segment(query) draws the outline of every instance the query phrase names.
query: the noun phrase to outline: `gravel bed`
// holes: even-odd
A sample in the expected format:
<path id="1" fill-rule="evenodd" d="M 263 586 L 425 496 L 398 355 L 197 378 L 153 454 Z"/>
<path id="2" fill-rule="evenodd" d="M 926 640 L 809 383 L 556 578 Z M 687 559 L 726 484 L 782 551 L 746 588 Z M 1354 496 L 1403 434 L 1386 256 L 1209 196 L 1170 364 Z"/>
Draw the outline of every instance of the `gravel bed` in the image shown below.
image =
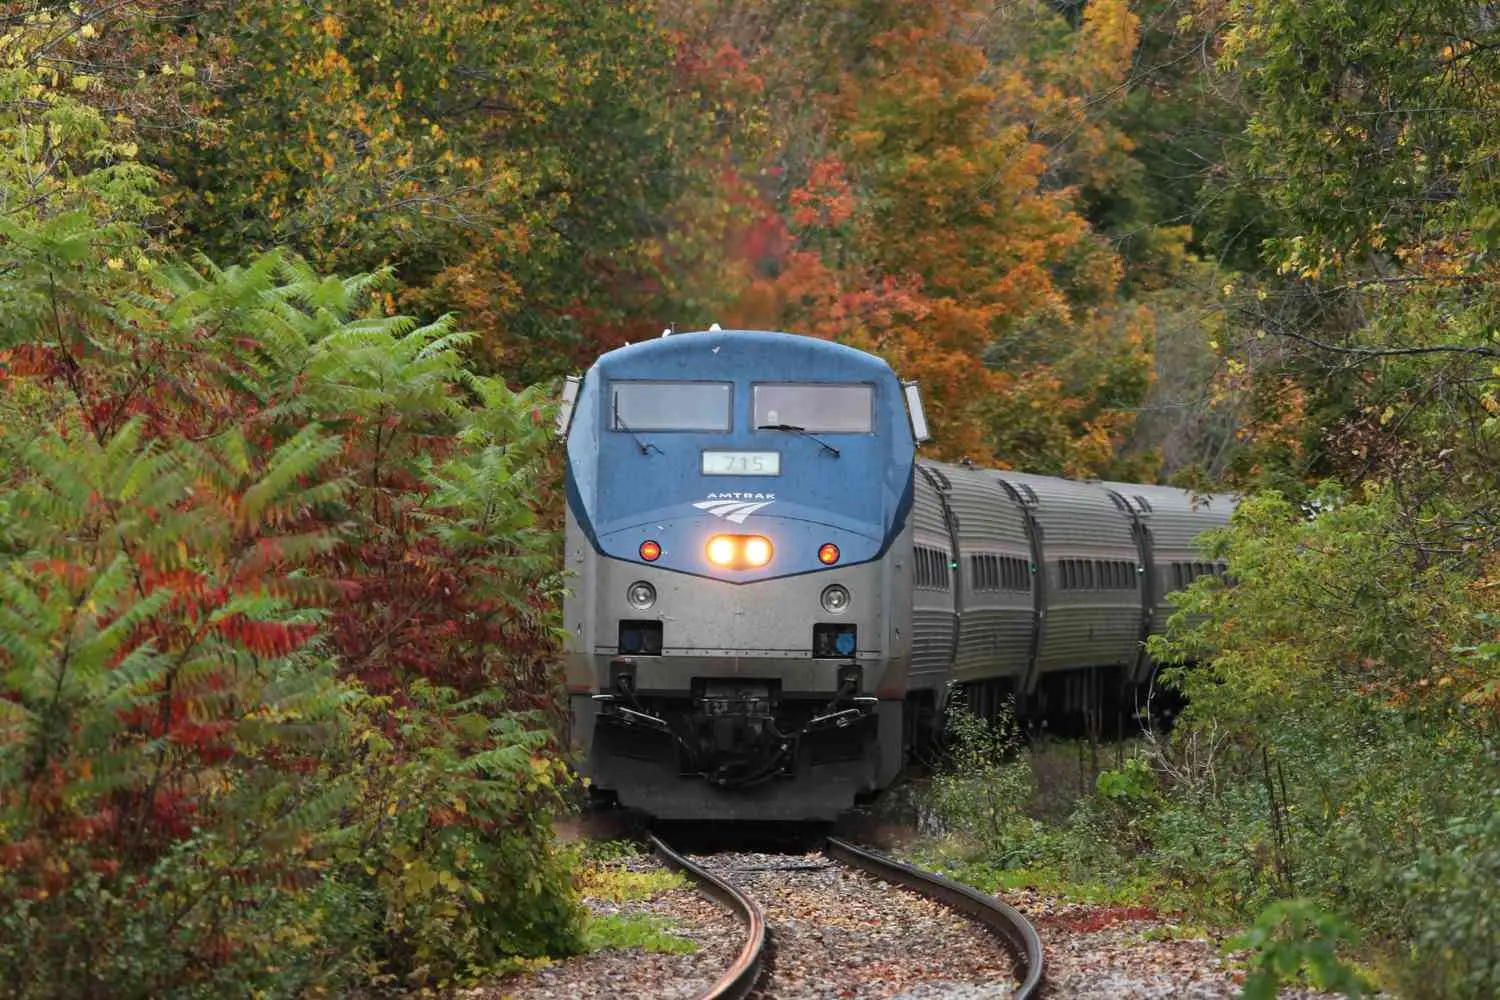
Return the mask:
<path id="1" fill-rule="evenodd" d="M 753 996 L 781 1000 L 806 1000 L 830 998 L 900 998 L 904 1000 L 1000 1000 L 1010 996 L 1016 980 L 1012 959 L 1002 944 L 985 929 L 936 902 L 837 863 L 817 853 L 803 856 L 736 853 L 694 858 L 696 862 L 726 878 L 757 901 L 765 911 L 773 950 L 770 975 Z"/>
<path id="2" fill-rule="evenodd" d="M 637 948 L 604 950 L 563 960 L 536 971 L 515 975 L 461 994 L 462 1000 L 581 1000 L 587 998 L 660 998 L 664 1000 L 684 1000 L 697 996 L 725 971 L 743 945 L 744 929 L 727 911 L 689 886 L 660 893 L 648 899 L 622 902 L 585 897 L 583 903 L 599 917 L 617 913 L 653 914 L 674 921 L 672 932 L 695 943 L 698 949 L 690 954 L 666 954 Z M 655 858 L 643 855 L 619 862 L 632 871 L 663 871 L 663 867 Z"/>
<path id="3" fill-rule="evenodd" d="M 1189 932 L 1145 907 L 1102 907 L 1060 903 L 1057 899 L 1032 890 L 1007 890 L 1003 898 L 1030 918 L 1042 938 L 1046 964 L 1047 996 L 1053 1000 L 1176 1000 L 1233 1000 L 1239 996 L 1241 976 L 1221 957 L 1219 942 Z M 1284 1000 L 1330 1000 L 1338 995 L 1303 989 L 1283 989 L 1278 996 Z"/>

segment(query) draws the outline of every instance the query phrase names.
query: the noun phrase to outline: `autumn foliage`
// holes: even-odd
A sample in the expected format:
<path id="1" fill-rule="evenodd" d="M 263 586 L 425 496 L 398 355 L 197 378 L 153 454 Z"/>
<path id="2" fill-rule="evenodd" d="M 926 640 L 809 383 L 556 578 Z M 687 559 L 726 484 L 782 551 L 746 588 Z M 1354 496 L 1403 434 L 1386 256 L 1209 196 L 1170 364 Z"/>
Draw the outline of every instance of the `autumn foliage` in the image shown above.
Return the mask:
<path id="1" fill-rule="evenodd" d="M 1494 975 L 1431 944 L 1450 909 L 1477 915 L 1463 930 L 1493 954 L 1492 886 L 1500 842 L 1493 820 L 1441 795 L 1456 753 L 1475 787 L 1494 776 L 1497 399 L 1496 22 L 1486 4 L 1048 0 L 620 0 L 329 0 L 315 7 L 264 0 L 0 0 L 0 991 L 26 996 L 311 995 L 469 979 L 509 959 L 576 947 L 577 917 L 547 833 L 562 771 L 553 683 L 559 469 L 548 444 L 547 382 L 630 340 L 709 325 L 781 328 L 871 349 L 923 386 L 937 456 L 1057 474 L 1279 489 L 1227 541 L 1241 590 L 1195 595 L 1197 614 L 1161 653 L 1204 664 L 1196 712 L 1207 732 L 1235 731 L 1241 799 L 1207 803 L 1163 794 L 1159 864 L 1247 906 L 1296 889 L 1369 918 L 1423 985 L 1491 996 Z M 1276 753 L 1301 765 L 1295 842 L 1266 844 L 1256 768 Z M 1423 836 L 1385 853 L 1385 827 L 1400 822 Z M 1263 860 L 1299 850 L 1307 861 L 1298 877 Z M 1076 855 L 1108 857 L 1116 838 Z"/>
<path id="2" fill-rule="evenodd" d="M 228 270 L 151 259 L 154 174 L 138 164 L 121 128 L 21 67 L 0 72 L 0 87 L 28 96 L 0 110 L 0 133 L 33 197 L 0 221 L 0 641 L 0 986 L 7 996 L 302 995 L 357 983 L 437 983 L 514 956 L 574 948 L 578 929 L 567 879 L 546 837 L 562 771 L 552 744 L 552 536 L 532 506 L 548 499 L 548 437 L 538 399 L 467 371 L 450 321 L 423 325 L 380 308 L 390 275 L 324 279 L 295 258 L 269 254 Z"/>

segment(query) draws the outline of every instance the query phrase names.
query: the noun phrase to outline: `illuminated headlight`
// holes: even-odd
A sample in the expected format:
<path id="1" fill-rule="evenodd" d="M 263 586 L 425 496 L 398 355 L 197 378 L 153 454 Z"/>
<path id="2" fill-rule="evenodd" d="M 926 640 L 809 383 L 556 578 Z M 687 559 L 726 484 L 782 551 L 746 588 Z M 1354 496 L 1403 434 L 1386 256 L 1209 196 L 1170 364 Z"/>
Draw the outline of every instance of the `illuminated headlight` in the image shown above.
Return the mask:
<path id="1" fill-rule="evenodd" d="M 650 608 L 654 605 L 657 596 L 655 588 L 647 581 L 637 581 L 629 586 L 627 590 L 627 599 L 630 605 L 636 609 L 644 611 Z"/>
<path id="2" fill-rule="evenodd" d="M 744 541 L 744 561 L 753 567 L 760 567 L 766 565 L 771 560 L 772 550 L 769 541 L 763 537 L 753 536 Z"/>
<path id="3" fill-rule="evenodd" d="M 834 614 L 842 613 L 848 609 L 851 600 L 849 591 L 842 585 L 834 584 L 827 587 L 822 591 L 821 598 L 822 607 L 828 612 Z"/>
<path id="4" fill-rule="evenodd" d="M 707 547 L 707 554 L 710 561 L 716 565 L 728 567 L 736 561 L 736 547 L 733 539 L 728 536 L 714 536 L 710 541 Z"/>
<path id="5" fill-rule="evenodd" d="M 762 536 L 716 535 L 709 539 L 705 551 L 709 562 L 718 567 L 734 569 L 752 569 L 764 567 L 773 560 L 774 548 L 770 540 Z"/>

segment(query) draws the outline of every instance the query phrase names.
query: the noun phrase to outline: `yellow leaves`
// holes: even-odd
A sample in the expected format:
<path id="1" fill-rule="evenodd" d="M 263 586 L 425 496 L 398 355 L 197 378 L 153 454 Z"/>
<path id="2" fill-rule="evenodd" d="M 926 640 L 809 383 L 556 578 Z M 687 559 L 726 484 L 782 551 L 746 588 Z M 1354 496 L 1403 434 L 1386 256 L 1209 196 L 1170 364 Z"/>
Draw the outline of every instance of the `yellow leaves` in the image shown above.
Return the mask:
<path id="1" fill-rule="evenodd" d="M 1087 65 L 1097 73 L 1103 83 L 1114 83 L 1124 78 L 1136 49 L 1140 20 L 1130 9 L 1127 0 L 1094 0 L 1085 7 L 1085 17 L 1080 50 Z"/>
<path id="2" fill-rule="evenodd" d="M 330 47 L 324 50 L 322 57 L 317 67 L 320 72 L 314 74 L 315 78 L 324 78 L 339 74 L 348 68 L 348 63 L 344 56 L 336 48 Z"/>

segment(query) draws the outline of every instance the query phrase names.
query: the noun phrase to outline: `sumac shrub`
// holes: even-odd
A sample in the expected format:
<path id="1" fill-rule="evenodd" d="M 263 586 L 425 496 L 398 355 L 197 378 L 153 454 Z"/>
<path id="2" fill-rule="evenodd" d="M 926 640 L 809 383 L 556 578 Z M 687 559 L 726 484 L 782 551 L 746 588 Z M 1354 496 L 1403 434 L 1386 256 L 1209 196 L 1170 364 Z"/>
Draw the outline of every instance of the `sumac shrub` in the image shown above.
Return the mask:
<path id="1" fill-rule="evenodd" d="M 405 986 L 453 981 L 513 957 L 562 952 L 578 945 L 578 914 L 548 826 L 562 771 L 552 755 L 553 535 L 532 510 L 547 478 L 547 434 L 538 400 L 467 372 L 447 321 L 422 326 L 383 309 L 383 275 L 328 279 L 273 253 L 224 271 L 204 260 L 180 266 L 146 236 L 154 175 L 136 164 L 126 130 L 13 66 L 0 71 L 0 108 L 0 179 L 28 177 L 32 193 L 0 221 L 0 788 L 0 994 L 21 997 L 293 996 L 379 983 Z"/>

